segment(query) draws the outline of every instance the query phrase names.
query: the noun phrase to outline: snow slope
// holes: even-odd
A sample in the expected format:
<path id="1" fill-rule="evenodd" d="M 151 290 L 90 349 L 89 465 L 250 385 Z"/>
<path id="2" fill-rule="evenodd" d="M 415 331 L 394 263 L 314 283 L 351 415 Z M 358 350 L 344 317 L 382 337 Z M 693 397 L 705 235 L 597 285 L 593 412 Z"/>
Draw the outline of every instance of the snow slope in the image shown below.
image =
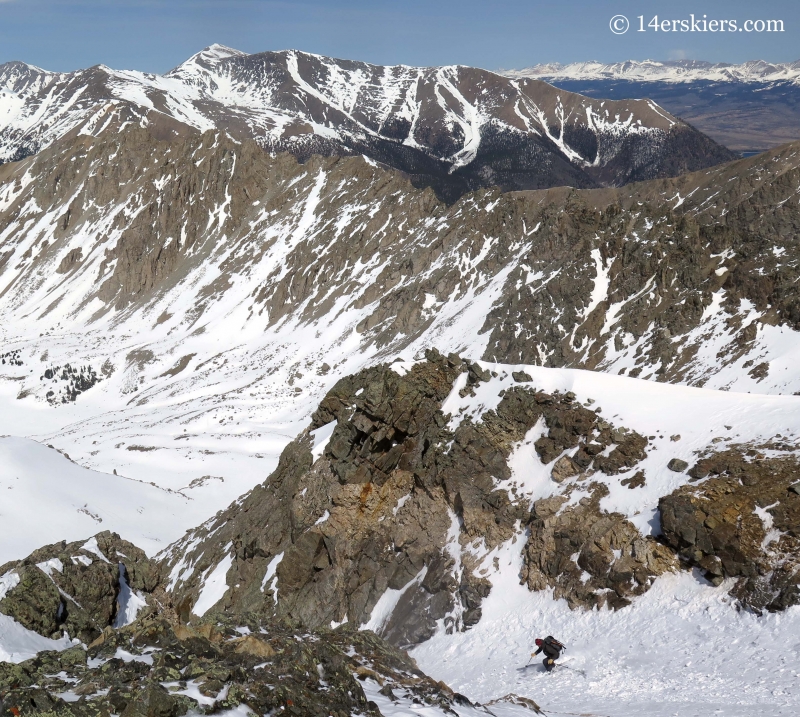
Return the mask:
<path id="1" fill-rule="evenodd" d="M 111 529 L 152 555 L 181 534 L 186 514 L 192 512 L 192 500 L 179 493 L 119 476 L 106 474 L 80 467 L 55 450 L 31 440 L 6 436 L 0 438 L 0 520 L 3 526 L 3 537 L 0 541 L 0 565 L 27 555 L 43 545 L 65 540 L 69 542 L 88 537 L 103 530 Z"/>
<path id="2" fill-rule="evenodd" d="M 47 650 L 64 650 L 74 646 L 75 642 L 65 637 L 58 640 L 52 640 L 41 636 L 36 633 L 26 629 L 10 617 L 0 613 L 0 662 L 21 662 L 32 658 L 39 652 Z"/>
<path id="3" fill-rule="evenodd" d="M 794 715 L 800 710 L 800 607 L 759 617 L 732 607 L 729 582 L 714 589 L 698 572 L 659 576 L 651 590 L 622 610 L 571 611 L 564 600 L 554 601 L 550 590 L 534 593 L 519 583 L 524 535 L 484 555 L 481 563 L 493 587 L 482 607 L 482 619 L 472 630 L 448 635 L 443 628 L 434 638 L 411 651 L 422 669 L 473 699 L 484 702 L 510 692 L 534 698 L 547 714 L 584 714 L 617 717 L 687 717 L 717 714 L 734 717 Z M 800 432 L 800 397 L 753 395 L 657 384 L 582 371 L 545 369 L 531 366 L 510 367 L 485 363 L 480 364 L 499 376 L 478 387 L 475 397 L 460 398 L 455 390 L 444 404 L 455 422 L 468 415 L 477 416 L 496 405 L 498 392 L 512 384 L 510 370 L 524 370 L 532 376 L 531 385 L 546 391 L 575 391 L 578 400 L 594 399 L 603 417 L 654 437 L 642 466 L 648 479 L 645 487 L 632 491 L 619 485 L 625 474 L 606 479 L 611 491 L 601 506 L 627 515 L 644 532 L 658 533 L 658 521 L 653 519 L 656 500 L 687 480 L 687 475 L 669 471 L 665 465 L 674 456 L 692 462 L 698 452 L 712 445 L 714 449 L 779 436 L 794 439 Z M 538 430 L 533 429 L 509 460 L 514 473 L 511 482 L 532 500 L 564 491 L 550 479 L 550 466 L 541 466 L 531 446 Z M 547 675 L 538 661 L 520 671 L 530 660 L 534 638 L 552 634 L 568 646 L 564 665 L 587 673 L 585 677 L 566 668 Z"/>
<path id="4" fill-rule="evenodd" d="M 792 607 L 785 613 L 760 617 L 733 609 L 724 584 L 714 589 L 700 577 L 685 573 L 660 577 L 649 592 L 621 611 L 569 611 L 565 601 L 554 601 L 548 592 L 532 593 L 518 583 L 522 541 L 502 547 L 484 561 L 488 567 L 497 556 L 499 569 L 489 568 L 493 589 L 484 603 L 481 623 L 465 633 L 439 634 L 411 652 L 421 669 L 471 698 L 484 702 L 511 692 L 533 698 L 548 715 L 576 714 L 612 717 L 706 717 L 713 714 L 728 717 L 788 717 L 800 711 L 800 607 Z M 562 668 L 547 675 L 538 659 L 521 672 L 535 649 L 534 638 L 552 634 L 567 645 L 565 666 L 585 671 L 587 676 Z"/>
<path id="5" fill-rule="evenodd" d="M 488 704 L 509 694 L 525 695 L 540 704 L 547 714 L 576 714 L 621 717 L 723 714 L 736 717 L 794 715 L 800 705 L 797 655 L 800 650 L 800 608 L 759 616 L 738 608 L 729 594 L 731 581 L 714 588 L 699 573 L 679 572 L 660 575 L 650 590 L 619 611 L 569 609 L 565 601 L 555 601 L 550 590 L 533 593 L 519 584 L 526 531 L 518 522 L 514 538 L 489 551 L 480 539 L 467 541 L 453 514 L 451 538 L 445 547 L 457 577 L 467 555 L 478 563 L 475 572 L 493 584 L 476 627 L 448 635 L 447 619 L 459 613 L 459 603 L 439 624 L 435 637 L 411 651 L 423 670 L 498 714 L 509 705 Z M 480 361 L 478 365 L 492 377 L 475 385 L 473 395 L 461 395 L 468 375 L 461 373 L 441 406 L 452 428 L 469 418 L 475 421 L 497 405 L 511 386 L 522 385 L 552 393 L 573 391 L 577 400 L 616 426 L 624 426 L 649 437 L 646 459 L 628 471 L 611 476 L 594 473 L 591 480 L 604 482 L 610 489 L 600 508 L 628 516 L 644 534 L 658 534 L 657 500 L 688 481 L 688 474 L 667 469 L 673 457 L 695 463 L 698 454 L 778 439 L 779 447 L 763 450 L 767 457 L 799 454 L 796 437 L 800 431 L 800 397 L 751 394 L 669 385 L 595 372 Z M 542 464 L 532 445 L 543 431 L 539 422 L 514 447 L 509 459 L 511 478 L 497 484 L 525 506 L 540 498 L 569 492 L 572 503 L 587 495 L 580 481 L 555 482 L 551 476 L 554 463 Z M 586 676 L 562 668 L 550 675 L 542 674 L 538 663 L 522 672 L 537 636 L 554 635 L 569 645 L 567 666 L 588 672 Z M 200 608 L 203 612 L 227 594 L 222 577 L 232 566 L 228 543 L 220 560 L 204 556 Z M 381 630 L 396 608 L 401 594 L 425 578 L 425 567 L 402 588 L 386 589 L 361 628 Z M 190 535 L 172 549 L 183 551 L 183 559 L 173 563 L 173 575 L 195 568 L 184 560 L 204 535 Z M 634 490 L 622 487 L 621 482 L 642 469 L 647 484 Z M 414 706 L 375 700 L 391 714 L 411 714 Z M 266 569 L 262 585 L 272 580 L 284 553 L 275 556 Z M 415 364 L 414 360 L 393 362 L 392 369 L 403 376 Z M 331 424 L 318 429 L 314 441 L 324 441 Z M 211 543 L 220 525 L 205 525 Z M 376 685 L 367 684 L 370 696 L 378 692 Z M 232 575 L 244 575 L 240 564 Z"/>

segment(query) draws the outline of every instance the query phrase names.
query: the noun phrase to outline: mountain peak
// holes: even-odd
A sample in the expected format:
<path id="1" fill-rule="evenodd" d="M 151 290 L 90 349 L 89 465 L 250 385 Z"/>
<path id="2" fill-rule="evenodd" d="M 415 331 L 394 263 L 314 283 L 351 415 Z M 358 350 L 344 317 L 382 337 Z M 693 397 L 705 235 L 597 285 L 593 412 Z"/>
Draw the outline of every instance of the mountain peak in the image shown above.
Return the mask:
<path id="1" fill-rule="evenodd" d="M 217 43 L 213 43 L 190 57 L 185 61 L 166 74 L 170 75 L 183 70 L 184 71 L 199 67 L 206 69 L 210 69 L 223 60 L 233 57 L 241 57 L 249 54 Z"/>

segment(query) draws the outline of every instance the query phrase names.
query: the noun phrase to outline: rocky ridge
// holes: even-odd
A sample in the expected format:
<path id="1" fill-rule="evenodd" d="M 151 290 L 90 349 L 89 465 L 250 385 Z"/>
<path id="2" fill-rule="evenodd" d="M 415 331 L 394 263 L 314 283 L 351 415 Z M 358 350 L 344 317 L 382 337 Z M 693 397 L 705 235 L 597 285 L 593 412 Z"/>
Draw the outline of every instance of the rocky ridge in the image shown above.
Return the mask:
<path id="1" fill-rule="evenodd" d="M 169 590 L 188 620 L 203 591 L 204 580 L 219 565 L 227 565 L 230 585 L 216 609 L 237 612 L 253 610 L 299 620 L 313 627 L 348 621 L 356 625 L 371 625 L 394 644 L 414 644 L 431 637 L 441 620 L 448 630 L 467 628 L 481 619 L 480 603 L 490 590 L 484 558 L 502 543 L 523 538 L 521 532 L 531 521 L 531 501 L 513 492 L 507 460 L 513 448 L 541 420 L 549 428 L 535 443 L 542 462 L 550 464 L 567 449 L 575 449 L 575 487 L 598 471 L 610 476 L 642 459 L 647 440 L 632 432 L 615 430 L 594 412 L 573 403 L 570 397 L 539 393 L 523 385 L 505 393 L 496 408 L 484 414 L 478 423 L 467 419 L 452 431 L 441 408 L 461 375 L 465 394 L 490 375 L 477 365 L 429 351 L 428 360 L 411 367 L 407 373 L 386 367 L 372 368 L 337 383 L 312 418 L 311 432 L 331 432 L 321 456 L 308 433 L 285 449 L 276 472 L 263 484 L 167 551 L 164 570 L 169 572 Z M 551 584 L 537 566 L 556 566 L 547 577 L 568 582 L 565 547 L 587 553 L 580 564 L 595 577 L 593 583 L 565 589 L 573 605 L 624 605 L 656 575 L 673 567 L 668 555 L 619 516 L 600 511 L 595 500 L 590 521 L 575 521 L 571 545 L 557 544 L 533 530 L 526 551 L 526 576 L 532 590 Z M 387 590 L 399 592 L 390 616 L 372 620 L 374 608 Z M 559 511 L 543 501 L 533 506 L 537 521 Z M 601 485 L 588 480 L 589 489 L 602 490 Z M 624 553 L 615 561 L 614 550 Z"/>
<path id="2" fill-rule="evenodd" d="M 158 563 L 148 559 L 140 549 L 112 533 L 103 532 L 84 542 L 65 543 L 42 547 L 23 560 L 0 565 L 0 574 L 5 580 L 0 601 L 0 612 L 12 618 L 22 626 L 46 637 L 57 638 L 64 633 L 88 644 L 98 638 L 106 628 L 121 627 L 134 621 L 143 607 L 150 611 L 157 605 L 156 596 L 161 579 Z"/>
<path id="3" fill-rule="evenodd" d="M 478 193 L 448 208 L 428 192 L 412 189 L 400 175 L 379 170 L 358 159 L 315 159 L 302 166 L 287 156 L 268 157 L 252 143 L 240 144 L 214 133 L 161 144 L 146 130 L 128 129 L 112 140 L 81 137 L 70 145 L 49 150 L 2 173 L 4 203 L 0 249 L 1 297 L 7 310 L 37 315 L 43 329 L 53 330 L 55 315 L 92 324 L 103 318 L 120 327 L 136 309 L 155 314 L 155 326 L 199 328 L 237 279 L 250 284 L 237 300 L 247 322 L 264 318 L 271 331 L 291 317 L 305 323 L 363 311 L 355 327 L 369 345 L 399 351 L 427 333 L 443 334 L 436 318 L 452 318 L 481 295 L 486 297 L 477 320 L 483 358 L 607 370 L 703 385 L 710 359 L 762 381 L 769 373 L 760 341 L 769 326 L 799 324 L 791 238 L 797 229 L 798 154 L 794 146 L 712 171 L 615 190 L 580 192 L 564 189 L 541 193 Z M 195 287 L 192 310 L 176 316 L 167 295 L 178 286 Z M 197 272 L 211 261 L 221 275 L 198 286 Z M 709 339 L 719 344 L 716 356 L 700 356 Z M 157 148 L 165 161 L 147 159 L 147 152 Z M 395 227 L 391 219 L 401 214 L 405 220 Z"/>
<path id="4" fill-rule="evenodd" d="M 291 715 L 382 715 L 375 698 L 388 705 L 428 709 L 432 714 L 488 714 L 485 709 L 422 673 L 411 658 L 371 633 L 344 628 L 311 632 L 290 624 L 247 621 L 203 624 L 191 627 L 153 616 L 116 631 L 109 629 L 89 646 L 79 645 L 62 652 L 44 652 L 20 664 L 0 663 L 0 714 L 5 716 L 76 717 L 117 714 L 127 717 L 177 717 L 188 714 L 266 714 L 276 710 Z M 543 714 L 532 700 L 514 700 L 536 714 Z"/>
<path id="5" fill-rule="evenodd" d="M 39 634 L 52 638 L 62 632 L 87 644 L 0 668 L 0 693 L 5 709 L 33 706 L 33 714 L 181 714 L 200 707 L 212 711 L 246 705 L 250 708 L 379 712 L 379 700 L 409 701 L 463 714 L 480 707 L 425 677 L 394 645 L 410 646 L 443 631 L 468 630 L 482 619 L 482 603 L 491 593 L 502 549 L 522 554 L 518 579 L 532 591 L 548 590 L 575 610 L 625 609 L 667 572 L 698 568 L 741 609 L 778 611 L 799 603 L 800 589 L 797 536 L 800 525 L 797 446 L 788 436 L 757 445 L 713 442 L 692 461 L 669 460 L 669 472 L 679 484 L 657 500 L 663 534 L 655 538 L 642 532 L 630 518 L 603 505 L 610 492 L 642 492 L 655 478 L 647 456 L 664 436 L 646 436 L 603 417 L 602 407 L 569 391 L 541 390 L 528 370 L 478 363 L 430 350 L 424 361 L 375 366 L 339 380 L 320 403 L 308 428 L 284 450 L 277 470 L 265 482 L 193 531 L 154 561 L 115 535 L 103 532 L 88 542 L 50 545 L 0 569 L 0 612 Z M 505 702 L 539 709 L 510 696 Z"/>
<path id="6" fill-rule="evenodd" d="M 491 185 L 510 189 L 532 189 L 566 184 L 583 187 L 622 183 L 699 169 L 732 159 L 735 155 L 646 100 L 630 100 L 600 104 L 534 79 L 513 80 L 479 69 L 460 66 L 421 68 L 401 66 L 384 67 L 293 51 L 247 54 L 217 45 L 205 49 L 163 76 L 97 66 L 73 73 L 51 73 L 17 62 L 0 66 L 0 101 L 9 109 L 0 127 L 0 160 L 18 160 L 76 132 L 98 135 L 113 130 L 114 119 L 153 127 L 164 138 L 217 128 L 238 140 L 253 139 L 270 152 L 287 151 L 303 161 L 314 155 L 363 155 L 408 174 L 418 186 L 430 186 L 450 202 L 466 192 Z"/>
<path id="7" fill-rule="evenodd" d="M 679 552 L 682 560 L 705 571 L 705 577 L 716 586 L 728 578 L 735 582 L 730 592 L 745 605 L 759 612 L 782 610 L 800 601 L 800 485 L 797 459 L 774 455 L 787 445 L 778 441 L 756 446 L 738 446 L 702 458 L 690 469 L 691 483 L 659 501 L 665 543 Z"/>

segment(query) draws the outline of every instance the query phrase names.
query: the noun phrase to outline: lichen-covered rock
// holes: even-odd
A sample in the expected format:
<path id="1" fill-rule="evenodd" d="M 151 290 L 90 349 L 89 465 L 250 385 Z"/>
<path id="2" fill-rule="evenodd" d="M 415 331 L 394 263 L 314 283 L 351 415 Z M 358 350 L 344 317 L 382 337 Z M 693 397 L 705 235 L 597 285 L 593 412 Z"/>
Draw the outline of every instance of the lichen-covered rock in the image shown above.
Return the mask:
<path id="1" fill-rule="evenodd" d="M 21 664 L 0 663 L 0 715 L 82 717 L 114 714 L 129 717 L 177 717 L 181 715 L 224 712 L 239 707 L 254 714 L 327 715 L 381 715 L 375 704 L 367 699 L 362 684 L 368 680 L 407 703 L 452 712 L 454 705 L 470 701 L 423 674 L 407 654 L 389 645 L 372 632 L 355 630 L 347 626 L 310 633 L 289 623 L 242 618 L 241 622 L 205 623 L 194 628 L 152 615 L 118 631 L 113 631 L 86 651 L 82 645 L 61 653 L 45 652 Z"/>
<path id="2" fill-rule="evenodd" d="M 551 473 L 551 476 L 554 481 L 558 483 L 562 483 L 568 478 L 578 475 L 580 472 L 580 467 L 568 456 L 563 456 L 554 463 Z"/>
<path id="3" fill-rule="evenodd" d="M 762 452 L 754 448 L 732 448 L 699 460 L 691 471 L 695 481 L 704 480 L 698 485 L 685 485 L 659 501 L 664 539 L 689 564 L 701 568 L 712 583 L 720 585 L 724 578 L 737 578 L 732 594 L 745 605 L 756 610 L 779 610 L 800 603 L 800 495 L 790 489 L 800 470 L 797 459 L 793 457 L 765 458 Z"/>

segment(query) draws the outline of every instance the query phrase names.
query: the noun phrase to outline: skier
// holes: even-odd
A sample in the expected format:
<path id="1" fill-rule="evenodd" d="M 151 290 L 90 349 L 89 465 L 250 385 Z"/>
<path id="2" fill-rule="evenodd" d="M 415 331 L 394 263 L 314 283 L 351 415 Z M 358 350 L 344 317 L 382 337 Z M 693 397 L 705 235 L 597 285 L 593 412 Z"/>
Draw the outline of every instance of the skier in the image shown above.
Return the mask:
<path id="1" fill-rule="evenodd" d="M 556 665 L 556 661 L 560 656 L 562 650 L 566 649 L 564 645 L 550 636 L 543 639 L 538 638 L 534 641 L 538 648 L 536 652 L 530 654 L 532 658 L 543 652 L 545 656 L 543 664 L 547 672 L 552 671 Z"/>

